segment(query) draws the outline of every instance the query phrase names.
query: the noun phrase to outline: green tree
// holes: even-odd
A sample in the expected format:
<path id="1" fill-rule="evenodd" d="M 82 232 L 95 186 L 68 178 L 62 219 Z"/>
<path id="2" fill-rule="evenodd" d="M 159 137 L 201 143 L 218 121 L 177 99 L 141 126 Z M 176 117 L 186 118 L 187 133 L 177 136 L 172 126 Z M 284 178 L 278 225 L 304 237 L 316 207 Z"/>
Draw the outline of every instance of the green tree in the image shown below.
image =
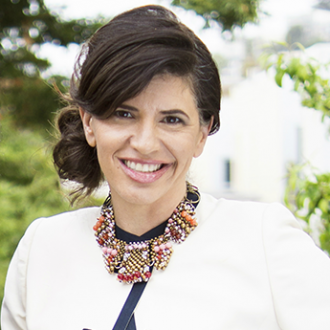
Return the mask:
<path id="1" fill-rule="evenodd" d="M 0 306 L 2 300 L 5 277 L 10 260 L 19 240 L 30 223 L 35 218 L 48 216 L 72 209 L 67 194 L 60 189 L 60 184 L 51 159 L 51 142 L 46 140 L 44 135 L 36 131 L 16 127 L 10 118 L 6 118 L 1 121 L 0 148 L 0 239 Z M 94 198 L 90 198 L 83 202 L 82 206 L 97 205 L 102 202 Z"/>
<path id="2" fill-rule="evenodd" d="M 282 81 L 284 76 L 288 76 L 294 83 L 294 90 L 300 94 L 302 105 L 322 113 L 322 122 L 326 118 L 330 117 L 330 94 L 329 79 L 330 75 L 329 68 L 330 63 L 321 63 L 313 58 L 307 58 L 304 53 L 304 47 L 298 43 L 290 44 L 284 44 L 287 50 L 274 54 L 270 53 L 264 54 L 262 60 L 266 69 L 271 67 L 275 68 L 275 80 L 278 86 L 282 87 Z M 312 217 L 320 219 L 323 226 L 319 237 L 321 248 L 330 254 L 330 172 L 326 173 L 319 173 L 308 164 L 291 164 L 288 169 L 288 182 L 285 195 L 285 202 L 288 208 L 292 210 L 296 216 L 306 221 L 307 225 L 307 231 L 310 231 L 310 225 Z M 330 0 L 319 0 L 314 7 L 319 9 L 330 10 Z M 294 47 L 301 49 L 300 55 L 288 51 Z"/>
<path id="3" fill-rule="evenodd" d="M 271 67 L 275 69 L 275 80 L 278 86 L 282 88 L 282 81 L 284 76 L 288 76 L 294 83 L 294 90 L 300 94 L 302 105 L 322 113 L 322 120 L 330 117 L 330 83 L 329 79 L 324 77 L 330 77 L 329 67 L 330 63 L 322 64 L 315 59 L 294 55 L 289 51 L 274 54 L 264 54 L 263 59 L 264 65 L 267 70 Z M 302 164 L 292 164 L 288 169 L 288 182 L 285 195 L 285 202 L 288 208 L 292 210 L 296 216 L 306 221 L 308 226 L 306 231 L 310 231 L 310 221 L 312 217 L 318 217 L 321 221 L 323 226 L 323 230 L 320 235 L 320 240 L 321 248 L 330 253 L 330 173 L 318 173 L 315 169 L 311 169 L 309 165 L 302 166 Z"/>
<path id="4" fill-rule="evenodd" d="M 102 19 L 88 20 L 84 19 L 65 21 L 55 14 L 50 12 L 42 0 L 1 0 L 0 13 L 0 91 L 1 102 L 0 109 L 2 115 L 12 115 L 17 125 L 23 127 L 29 126 L 34 128 L 48 129 L 58 105 L 57 97 L 47 85 L 56 80 L 60 89 L 64 90 L 67 78 L 61 77 L 53 77 L 47 83 L 41 78 L 40 73 L 47 69 L 50 65 L 48 61 L 37 57 L 35 53 L 44 43 L 66 46 L 71 43 L 80 43 L 87 39 L 101 24 Z"/>
<path id="5" fill-rule="evenodd" d="M 5 276 L 9 262 L 20 238 L 31 221 L 36 218 L 48 216 L 71 209 L 69 201 L 65 192 L 60 189 L 59 181 L 54 169 L 51 159 L 51 145 L 50 141 L 46 141 L 44 136 L 36 131 L 32 131 L 28 129 L 16 128 L 9 117 L 1 121 L 0 171 L 0 239 L 1 243 L 0 248 L 0 301 L 1 303 Z M 84 205 L 95 204 L 101 202 L 93 199 L 84 202 Z"/>
<path id="6" fill-rule="evenodd" d="M 45 143 L 44 137 L 39 133 L 28 130 L 15 128 L 11 120 L 5 118 L 1 123 L 0 169 L 0 207 L 1 211 L 0 218 L 0 301 L 2 297 L 4 281 L 6 272 L 9 262 L 19 240 L 29 223 L 34 219 L 41 216 L 47 216 L 69 209 L 69 203 L 59 189 L 59 182 L 54 171 Z"/>
<path id="7" fill-rule="evenodd" d="M 214 20 L 221 26 L 223 30 L 232 30 L 235 26 L 242 27 L 249 22 L 256 22 L 258 16 L 259 0 L 173 0 L 171 4 L 182 7 L 188 10 L 190 9 L 195 11 L 199 15 L 203 16 L 206 22 L 206 27 L 209 27 L 209 20 Z"/>
<path id="8" fill-rule="evenodd" d="M 50 147 L 52 143 L 53 127 L 52 123 L 55 112 L 59 107 L 58 96 L 54 91 L 52 86 L 54 82 L 63 92 L 67 84 L 67 78 L 55 76 L 46 80 L 42 79 L 41 73 L 51 65 L 47 60 L 39 59 L 35 54 L 36 50 L 45 43 L 50 43 L 66 46 L 70 43 L 80 43 L 90 36 L 101 24 L 101 18 L 93 21 L 84 19 L 78 20 L 64 21 L 46 8 L 42 0 L 0 0 L 0 157 L 0 291 L 0 303 L 2 299 L 4 280 L 9 262 L 19 240 L 26 228 L 33 219 L 42 216 L 47 216 L 67 210 L 71 208 L 65 193 L 60 189 L 60 185 L 51 160 Z"/>
<path id="9" fill-rule="evenodd" d="M 327 72 L 329 76 L 329 64 L 323 64 L 313 58 L 300 57 L 289 51 L 289 45 L 286 43 L 287 51 L 276 54 L 268 53 L 264 53 L 262 57 L 263 66 L 267 69 L 271 67 L 275 68 L 275 81 L 278 86 L 282 88 L 282 81 L 284 76 L 287 75 L 294 83 L 294 90 L 300 93 L 302 105 L 306 107 L 321 111 L 323 115 L 323 119 L 330 116 L 330 92 L 329 79 L 323 77 Z"/>
<path id="10" fill-rule="evenodd" d="M 319 240 L 321 248 L 330 254 L 330 173 L 317 173 L 317 170 L 308 171 L 312 173 L 308 175 L 306 173 L 306 166 L 311 170 L 309 165 L 293 165 L 288 168 L 288 183 L 286 188 L 285 201 L 286 204 L 295 215 L 307 222 L 307 226 L 306 231 L 311 232 L 311 226 L 310 226 L 312 217 L 320 219 L 323 228 L 320 233 Z"/>

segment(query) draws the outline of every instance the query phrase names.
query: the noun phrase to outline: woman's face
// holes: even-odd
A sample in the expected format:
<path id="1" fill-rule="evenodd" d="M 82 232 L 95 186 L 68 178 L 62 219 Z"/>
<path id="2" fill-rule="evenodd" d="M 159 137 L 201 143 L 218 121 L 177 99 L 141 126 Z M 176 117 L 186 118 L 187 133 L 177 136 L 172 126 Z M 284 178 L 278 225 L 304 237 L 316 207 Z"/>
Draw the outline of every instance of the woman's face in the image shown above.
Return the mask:
<path id="1" fill-rule="evenodd" d="M 118 198 L 126 202 L 136 204 L 151 204 L 166 198 L 180 200 L 185 192 L 185 178 L 193 157 L 198 157 L 202 152 L 210 127 L 200 125 L 199 116 L 194 97 L 189 84 L 185 79 L 169 75 L 162 75 L 154 78 L 143 92 L 137 96 L 123 103 L 110 118 L 100 120 L 81 110 L 81 115 L 85 130 L 86 138 L 90 146 L 96 147 L 100 166 L 110 187 L 114 200 Z"/>

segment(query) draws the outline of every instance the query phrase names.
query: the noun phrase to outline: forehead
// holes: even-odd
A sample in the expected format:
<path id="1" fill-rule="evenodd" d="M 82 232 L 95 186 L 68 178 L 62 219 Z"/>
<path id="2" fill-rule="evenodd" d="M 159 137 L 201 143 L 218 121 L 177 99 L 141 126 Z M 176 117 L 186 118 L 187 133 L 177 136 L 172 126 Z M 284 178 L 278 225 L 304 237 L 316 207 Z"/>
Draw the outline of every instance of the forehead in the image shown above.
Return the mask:
<path id="1" fill-rule="evenodd" d="M 193 108 L 197 109 L 194 94 L 191 87 L 190 79 L 185 77 L 178 77 L 173 75 L 165 74 L 155 76 L 141 93 L 134 97 L 124 102 L 124 104 L 130 105 L 133 103 L 140 107 L 149 106 L 153 108 L 159 108 L 162 110 L 180 108 Z"/>

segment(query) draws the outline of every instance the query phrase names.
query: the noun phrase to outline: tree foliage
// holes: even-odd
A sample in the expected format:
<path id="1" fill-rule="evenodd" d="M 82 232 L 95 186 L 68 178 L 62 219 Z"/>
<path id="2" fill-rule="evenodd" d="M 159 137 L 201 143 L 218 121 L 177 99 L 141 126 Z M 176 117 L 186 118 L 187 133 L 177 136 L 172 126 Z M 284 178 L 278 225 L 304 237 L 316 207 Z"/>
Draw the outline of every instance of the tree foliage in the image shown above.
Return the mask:
<path id="1" fill-rule="evenodd" d="M 11 117 L 17 127 L 28 127 L 31 129 L 36 129 L 41 132 L 46 136 L 53 130 L 53 119 L 60 106 L 59 94 L 54 90 L 53 85 L 54 83 L 62 92 L 66 91 L 65 83 L 69 82 L 67 78 L 58 76 L 52 77 L 46 80 L 39 77 L 35 78 L 22 75 L 20 78 L 10 80 L 10 85 L 3 87 L 1 93 L 2 115 L 4 118 Z"/>
<path id="2" fill-rule="evenodd" d="M 288 76 L 294 83 L 293 88 L 301 95 L 301 102 L 303 106 L 322 112 L 322 120 L 330 116 L 330 93 L 329 78 L 329 63 L 323 64 L 313 58 L 306 57 L 303 51 L 298 54 L 295 52 L 286 51 L 275 54 L 264 54 L 262 59 L 265 69 L 275 68 L 275 82 L 281 88 L 284 76 Z M 330 173 L 319 174 L 314 171 L 308 174 L 307 166 L 302 166 L 302 164 L 292 164 L 288 170 L 288 182 L 285 195 L 285 202 L 288 208 L 292 210 L 296 216 L 306 221 L 309 229 L 311 217 L 315 217 L 321 220 L 323 228 L 319 236 L 321 248 L 330 253 Z M 304 50 L 300 44 L 299 47 Z"/>
<path id="3" fill-rule="evenodd" d="M 9 119 L 3 119 L 1 125 L 0 168 L 0 239 L 1 243 L 0 250 L 0 291 L 2 296 L 4 280 L 9 261 L 14 251 L 19 240 L 29 223 L 34 219 L 41 216 L 47 216 L 69 209 L 69 203 L 60 192 L 59 187 L 59 182 L 56 175 L 45 144 L 45 140 L 43 136 L 36 132 L 21 129 L 17 130 Z"/>
<path id="4" fill-rule="evenodd" d="M 271 67 L 275 69 L 275 81 L 278 86 L 282 88 L 282 81 L 284 76 L 287 75 L 294 83 L 294 90 L 300 93 L 302 105 L 306 107 L 321 111 L 324 119 L 325 116 L 330 117 L 330 90 L 329 79 L 323 77 L 328 73 L 329 75 L 329 64 L 323 64 L 313 58 L 309 58 L 295 55 L 297 53 L 292 53 L 288 51 L 277 54 L 263 54 L 263 65 L 267 70 Z"/>
<path id="5" fill-rule="evenodd" d="M 0 78 L 21 75 L 22 71 L 31 76 L 37 75 L 38 71 L 46 69 L 49 65 L 48 61 L 37 58 L 34 53 L 43 43 L 51 43 L 66 46 L 70 43 L 81 43 L 89 37 L 97 28 L 101 26 L 101 20 L 98 19 L 93 21 L 83 19 L 77 20 L 65 21 L 55 14 L 50 12 L 43 2 L 43 0 L 1 0 L 0 15 L 0 36 L 2 46 L 0 56 Z M 31 68 L 26 68 L 29 64 Z"/>
<path id="6" fill-rule="evenodd" d="M 171 4 L 182 7 L 188 10 L 192 9 L 198 14 L 204 17 L 206 21 L 206 27 L 208 27 L 210 19 L 216 21 L 221 26 L 223 30 L 232 30 L 235 26 L 242 27 L 249 22 L 256 22 L 258 16 L 259 0 L 173 0 Z"/>
<path id="7" fill-rule="evenodd" d="M 48 43 L 66 46 L 71 43 L 80 43 L 87 39 L 101 24 L 101 18 L 93 21 L 84 19 L 78 20 L 65 21 L 55 14 L 50 12 L 41 0 L 1 0 L 0 15 L 0 93 L 1 100 L 0 109 L 2 115 L 10 113 L 16 118 L 16 125 L 23 127 L 27 126 L 44 129 L 49 127 L 57 107 L 57 97 L 41 77 L 40 73 L 47 69 L 50 65 L 48 61 L 37 57 L 36 52 L 43 44 Z M 64 89 L 65 77 L 53 77 L 52 81 L 57 80 L 60 89 Z"/>
<path id="8" fill-rule="evenodd" d="M 64 21 L 46 8 L 42 0 L 0 0 L 0 134 L 0 268 L 0 301 L 1 303 L 5 276 L 9 262 L 20 238 L 31 221 L 37 217 L 52 215 L 70 209 L 70 204 L 60 188 L 59 182 L 51 160 L 50 147 L 52 143 L 53 125 L 53 118 L 56 111 L 59 107 L 58 96 L 51 87 L 55 82 L 59 89 L 64 91 L 67 84 L 67 78 L 57 76 L 44 80 L 39 74 L 49 67 L 50 63 L 46 60 L 36 57 L 36 51 L 45 43 L 51 43 L 65 46 L 71 43 L 80 43 L 91 35 L 101 24 L 99 18 L 93 21 L 81 20 Z"/>
<path id="9" fill-rule="evenodd" d="M 304 220 L 308 225 L 307 230 L 312 231 L 310 226 L 312 217 L 320 219 L 323 227 L 321 231 L 319 239 L 321 248 L 330 254 L 330 173 L 317 174 L 314 170 L 312 174 L 306 175 L 306 165 L 293 165 L 289 168 L 288 179 L 288 183 L 286 188 L 285 201 L 286 204 L 296 216 Z"/>
<path id="10" fill-rule="evenodd" d="M 71 209 L 70 203 L 66 195 L 60 188 L 59 181 L 51 160 L 51 141 L 46 141 L 44 136 L 37 132 L 26 129 L 17 129 L 10 118 L 5 118 L 1 124 L 0 167 L 0 239 L 1 243 L 0 248 L 0 302 L 1 302 L 6 271 L 10 260 L 19 240 L 30 222 L 36 218 L 48 216 Z M 84 202 L 84 206 L 92 204 L 97 205 L 100 201 L 93 199 Z"/>

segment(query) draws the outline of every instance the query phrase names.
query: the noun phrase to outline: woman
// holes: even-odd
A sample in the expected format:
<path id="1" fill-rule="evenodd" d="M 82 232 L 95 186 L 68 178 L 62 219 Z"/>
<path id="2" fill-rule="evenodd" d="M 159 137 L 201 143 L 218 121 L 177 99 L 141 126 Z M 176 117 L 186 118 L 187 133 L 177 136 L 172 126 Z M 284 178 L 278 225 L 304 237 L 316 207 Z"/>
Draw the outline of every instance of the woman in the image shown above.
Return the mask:
<path id="1" fill-rule="evenodd" d="M 217 200 L 187 183 L 185 179 L 192 158 L 201 154 L 208 135 L 219 129 L 220 83 L 217 69 L 206 46 L 167 9 L 157 6 L 148 6 L 131 10 L 116 17 L 95 33 L 82 50 L 71 85 L 69 104 L 60 114 L 57 122 L 62 135 L 54 151 L 54 160 L 61 178 L 81 183 L 81 192 L 90 193 L 106 178 L 111 191 L 102 208 L 88 208 L 34 221 L 21 241 L 9 269 L 2 312 L 2 330 L 21 329 L 39 330 L 64 329 L 208 329 L 325 330 L 330 328 L 330 263 L 328 258 L 299 227 L 292 215 L 281 205 Z"/>

